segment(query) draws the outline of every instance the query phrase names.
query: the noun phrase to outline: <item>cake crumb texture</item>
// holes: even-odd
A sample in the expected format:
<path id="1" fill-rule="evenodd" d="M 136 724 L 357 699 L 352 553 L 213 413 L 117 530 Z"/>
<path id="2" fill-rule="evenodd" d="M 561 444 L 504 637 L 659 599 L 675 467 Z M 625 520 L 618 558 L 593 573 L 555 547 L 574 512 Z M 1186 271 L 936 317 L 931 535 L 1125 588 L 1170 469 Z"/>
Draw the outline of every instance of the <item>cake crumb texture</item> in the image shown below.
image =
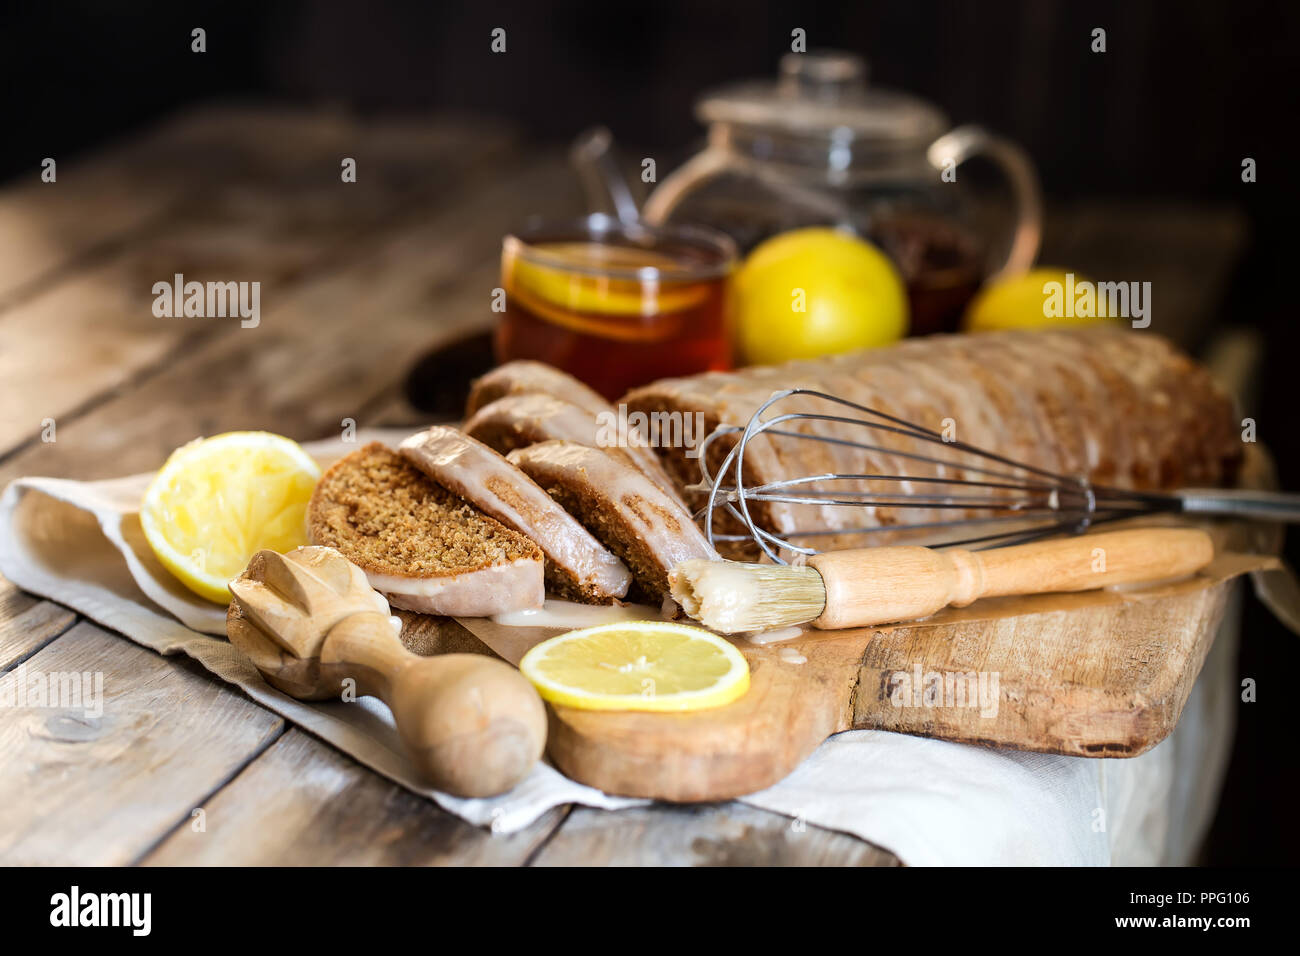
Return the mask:
<path id="1" fill-rule="evenodd" d="M 485 514 L 430 479 L 383 443 L 374 442 L 341 459 L 327 470 L 318 483 L 308 509 L 309 532 L 314 543 L 334 547 L 367 572 L 416 578 L 454 575 L 522 559 L 542 560 L 542 551 L 534 542 Z"/>

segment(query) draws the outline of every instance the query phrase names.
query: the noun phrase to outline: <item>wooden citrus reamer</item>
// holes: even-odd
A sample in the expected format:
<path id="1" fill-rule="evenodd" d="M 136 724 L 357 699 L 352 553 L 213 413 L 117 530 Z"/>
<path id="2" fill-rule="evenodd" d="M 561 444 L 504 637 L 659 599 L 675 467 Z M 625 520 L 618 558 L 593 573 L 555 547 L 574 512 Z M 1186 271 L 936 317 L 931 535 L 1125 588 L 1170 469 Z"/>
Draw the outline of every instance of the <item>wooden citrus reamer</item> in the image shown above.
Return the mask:
<path id="1" fill-rule="evenodd" d="M 507 791 L 526 776 L 542 754 L 546 736 L 546 712 L 538 694 L 528 681 L 507 663 L 475 653 L 421 657 L 404 648 L 385 598 L 369 586 L 363 572 L 331 547 L 303 547 L 282 555 L 270 550 L 259 551 L 230 587 L 234 597 L 226 617 L 230 642 L 250 656 L 269 684 L 296 698 L 306 700 L 340 699 L 348 679 L 355 681 L 356 694 L 380 697 L 391 709 L 400 735 L 417 770 L 435 788 L 461 796 L 488 796 Z"/>

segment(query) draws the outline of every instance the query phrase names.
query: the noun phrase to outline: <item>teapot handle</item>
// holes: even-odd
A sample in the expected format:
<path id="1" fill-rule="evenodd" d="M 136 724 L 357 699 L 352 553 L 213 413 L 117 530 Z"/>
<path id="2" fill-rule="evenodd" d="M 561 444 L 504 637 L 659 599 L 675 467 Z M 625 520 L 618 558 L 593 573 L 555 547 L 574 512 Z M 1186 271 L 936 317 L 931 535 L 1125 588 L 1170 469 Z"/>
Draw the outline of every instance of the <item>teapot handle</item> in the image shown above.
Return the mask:
<path id="1" fill-rule="evenodd" d="M 677 206 L 688 195 L 732 167 L 733 163 L 727 151 L 710 146 L 689 159 L 654 188 L 645 203 L 642 214 L 645 221 L 652 226 L 663 225 Z"/>
<path id="2" fill-rule="evenodd" d="M 1042 201 L 1040 185 L 1031 160 L 1018 145 L 974 125 L 966 125 L 954 129 L 935 140 L 927 149 L 927 159 L 935 169 L 942 170 L 950 163 L 957 166 L 973 156 L 984 156 L 999 166 L 1011 187 L 1016 209 L 1016 223 L 1008 254 L 999 267 L 992 272 L 991 279 L 1023 273 L 1033 265 L 1040 247 L 1042 228 Z"/>

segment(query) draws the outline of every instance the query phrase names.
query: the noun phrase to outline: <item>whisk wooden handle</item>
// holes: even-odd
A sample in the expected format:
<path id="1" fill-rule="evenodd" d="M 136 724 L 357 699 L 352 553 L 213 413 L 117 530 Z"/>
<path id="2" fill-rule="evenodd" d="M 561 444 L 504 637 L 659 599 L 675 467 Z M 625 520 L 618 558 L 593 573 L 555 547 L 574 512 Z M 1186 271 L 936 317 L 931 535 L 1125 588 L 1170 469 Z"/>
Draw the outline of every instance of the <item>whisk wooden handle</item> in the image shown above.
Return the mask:
<path id="1" fill-rule="evenodd" d="M 942 552 L 920 547 L 885 547 L 824 553 L 810 558 L 808 564 L 819 571 L 826 589 L 826 607 L 813 625 L 827 630 L 920 619 L 950 605 L 965 606 L 980 597 L 1088 590 L 1112 585 L 1140 583 L 1191 574 L 1207 565 L 1214 558 L 1211 537 L 1201 530 L 1152 528 L 1117 531 L 1027 544 L 979 552 L 960 550 Z"/>

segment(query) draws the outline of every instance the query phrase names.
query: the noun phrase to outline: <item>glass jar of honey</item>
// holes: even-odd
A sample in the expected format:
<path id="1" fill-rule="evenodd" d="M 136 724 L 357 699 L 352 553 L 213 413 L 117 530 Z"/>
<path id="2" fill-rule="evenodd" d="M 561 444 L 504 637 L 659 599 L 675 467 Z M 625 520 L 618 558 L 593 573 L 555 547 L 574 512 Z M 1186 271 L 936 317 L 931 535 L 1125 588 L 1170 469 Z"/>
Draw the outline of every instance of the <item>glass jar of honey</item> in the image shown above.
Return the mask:
<path id="1" fill-rule="evenodd" d="M 736 248 L 729 237 L 711 230 L 683 225 L 656 227 L 623 223 L 599 213 L 571 223 L 536 223 L 504 238 L 502 257 L 502 280 L 506 307 L 493 339 L 498 362 L 533 358 L 569 372 L 613 401 L 631 388 L 661 378 L 731 368 L 732 359 L 728 309 L 728 279 L 736 264 Z"/>

